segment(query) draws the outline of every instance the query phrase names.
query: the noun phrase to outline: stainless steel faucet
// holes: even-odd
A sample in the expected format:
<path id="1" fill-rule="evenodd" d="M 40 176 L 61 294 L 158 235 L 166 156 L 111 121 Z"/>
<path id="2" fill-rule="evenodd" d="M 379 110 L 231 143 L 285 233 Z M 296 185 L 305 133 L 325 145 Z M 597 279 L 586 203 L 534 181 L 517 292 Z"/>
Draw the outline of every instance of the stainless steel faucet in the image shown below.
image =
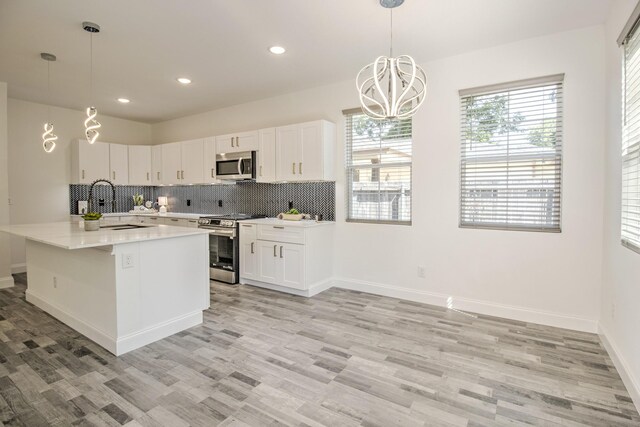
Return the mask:
<path id="1" fill-rule="evenodd" d="M 110 185 L 112 189 L 112 202 L 111 213 L 115 212 L 116 198 L 116 192 L 114 184 L 110 181 L 106 179 L 96 179 L 91 185 L 89 191 L 87 212 L 92 212 L 93 196 L 93 189 L 96 184 L 100 182 L 106 183 Z"/>

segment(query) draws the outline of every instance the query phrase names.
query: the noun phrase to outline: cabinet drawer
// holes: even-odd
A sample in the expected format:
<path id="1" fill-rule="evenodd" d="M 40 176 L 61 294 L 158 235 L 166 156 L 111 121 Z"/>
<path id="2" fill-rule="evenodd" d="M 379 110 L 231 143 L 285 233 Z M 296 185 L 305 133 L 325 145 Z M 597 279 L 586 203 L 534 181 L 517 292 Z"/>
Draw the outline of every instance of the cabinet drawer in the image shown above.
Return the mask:
<path id="1" fill-rule="evenodd" d="M 190 226 L 189 221 L 188 219 L 178 218 L 164 218 L 164 222 L 166 225 L 175 226 L 189 227 Z"/>
<path id="2" fill-rule="evenodd" d="M 262 225 L 258 225 L 257 239 L 264 240 L 288 243 L 304 244 L 304 229 L 300 227 L 292 227 L 281 225 Z"/>
<path id="3" fill-rule="evenodd" d="M 254 224 L 240 224 L 240 237 L 242 241 L 256 240 L 257 236 L 257 229 L 256 231 L 257 226 Z"/>

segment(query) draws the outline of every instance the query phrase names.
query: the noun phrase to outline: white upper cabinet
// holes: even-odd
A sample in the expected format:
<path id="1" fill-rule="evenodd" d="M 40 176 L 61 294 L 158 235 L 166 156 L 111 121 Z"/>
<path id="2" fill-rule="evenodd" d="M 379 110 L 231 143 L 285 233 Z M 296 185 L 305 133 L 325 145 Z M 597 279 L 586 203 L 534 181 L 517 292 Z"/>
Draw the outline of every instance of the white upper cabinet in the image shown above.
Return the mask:
<path id="1" fill-rule="evenodd" d="M 120 144 L 109 144 L 109 148 L 110 170 L 111 168 L 110 179 L 113 184 L 127 185 L 129 183 L 128 172 L 129 171 L 128 164 L 128 146 Z"/>
<path id="2" fill-rule="evenodd" d="M 162 145 L 151 146 L 151 153 L 152 175 L 152 185 L 159 185 L 163 183 L 162 180 L 163 175 L 162 170 Z"/>
<path id="3" fill-rule="evenodd" d="M 152 185 L 152 146 L 130 145 L 132 146 L 128 146 L 128 159 L 129 181 L 129 185 Z"/>
<path id="4" fill-rule="evenodd" d="M 259 130 L 259 145 L 257 153 L 257 159 L 256 182 L 274 182 L 276 179 L 276 129 L 273 128 Z"/>
<path id="5" fill-rule="evenodd" d="M 195 184 L 204 182 L 203 172 L 204 166 L 204 152 L 203 139 L 197 139 L 188 141 L 181 142 L 181 159 L 182 163 L 181 174 L 181 182 L 184 184 Z"/>
<path id="6" fill-rule="evenodd" d="M 110 179 L 109 152 L 109 143 L 96 142 L 90 145 L 85 139 L 79 139 L 73 140 L 71 149 L 72 155 L 72 159 L 71 163 L 72 169 L 72 183 L 81 184 L 89 184 L 98 179 Z"/>
<path id="7" fill-rule="evenodd" d="M 276 128 L 276 181 L 301 181 L 334 180 L 334 150 L 336 139 L 336 129 L 335 124 L 324 120 L 316 121 L 281 127 Z"/>
<path id="8" fill-rule="evenodd" d="M 209 137 L 204 139 L 204 169 L 203 171 L 204 183 L 216 183 L 216 137 Z"/>
<path id="9" fill-rule="evenodd" d="M 162 184 L 181 184 L 181 179 L 182 164 L 181 159 L 181 142 L 162 144 Z"/>
<path id="10" fill-rule="evenodd" d="M 248 151 L 254 151 L 258 150 L 258 131 L 252 131 L 248 132 L 243 132 L 215 137 L 216 143 L 216 153 L 220 154 L 224 153 L 228 153 Z"/>

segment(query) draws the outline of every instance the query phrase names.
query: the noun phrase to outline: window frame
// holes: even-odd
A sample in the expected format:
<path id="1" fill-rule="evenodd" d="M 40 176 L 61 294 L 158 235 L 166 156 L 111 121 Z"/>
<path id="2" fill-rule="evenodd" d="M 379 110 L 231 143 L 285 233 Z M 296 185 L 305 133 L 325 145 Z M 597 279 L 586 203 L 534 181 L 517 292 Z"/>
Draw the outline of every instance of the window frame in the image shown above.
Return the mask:
<path id="1" fill-rule="evenodd" d="M 353 147 L 352 136 L 348 133 L 351 128 L 349 124 L 353 119 L 354 116 L 362 115 L 375 122 L 382 121 L 367 117 L 361 108 L 353 108 L 342 111 L 345 122 L 345 171 L 346 201 L 345 206 L 346 210 L 345 221 L 349 223 L 375 224 L 382 225 L 390 225 L 411 226 L 413 221 L 413 196 L 414 192 L 413 171 L 413 143 L 414 139 L 413 130 L 413 118 L 409 118 L 411 121 L 411 127 L 410 142 L 412 150 L 411 159 L 407 162 L 379 163 L 368 166 L 350 164 L 349 159 L 353 157 Z M 352 206 L 353 182 L 362 182 L 360 174 L 357 174 L 360 179 L 357 181 L 351 181 L 350 171 L 358 172 L 363 169 L 371 169 L 373 175 L 373 170 L 377 169 L 379 175 L 382 168 L 395 166 L 408 167 L 409 169 L 410 195 L 409 200 L 409 220 L 368 219 L 351 217 L 352 211 Z"/>
<path id="2" fill-rule="evenodd" d="M 564 160 L 564 143 L 563 132 L 560 136 L 554 153 L 535 155 L 529 155 L 532 162 L 558 158 L 556 187 L 558 192 L 557 224 L 544 224 L 540 226 L 533 225 L 529 226 L 520 224 L 510 225 L 507 217 L 505 222 L 492 224 L 487 222 L 483 223 L 469 221 L 464 219 L 465 214 L 463 198 L 464 182 L 466 167 L 466 158 L 463 154 L 467 144 L 464 131 L 468 124 L 465 114 L 461 108 L 460 125 L 460 152 L 458 224 L 459 228 L 470 229 L 556 233 L 562 233 L 563 204 Z M 490 95 L 498 95 L 503 94 L 509 96 L 509 92 L 532 88 L 550 86 L 556 84 L 564 91 L 564 73 L 508 82 L 466 89 L 459 90 L 459 105 L 464 108 L 466 99 L 473 96 Z M 510 155 L 508 152 L 503 155 L 492 156 L 475 163 L 490 162 L 494 164 L 503 162 L 507 164 L 504 169 L 508 175 L 508 164 L 511 158 L 515 161 L 527 159 L 527 153 L 518 153 Z M 557 104 L 560 109 L 556 119 L 556 129 L 563 129 L 564 117 L 564 100 Z M 484 190 L 496 192 L 498 188 L 487 188 Z"/>

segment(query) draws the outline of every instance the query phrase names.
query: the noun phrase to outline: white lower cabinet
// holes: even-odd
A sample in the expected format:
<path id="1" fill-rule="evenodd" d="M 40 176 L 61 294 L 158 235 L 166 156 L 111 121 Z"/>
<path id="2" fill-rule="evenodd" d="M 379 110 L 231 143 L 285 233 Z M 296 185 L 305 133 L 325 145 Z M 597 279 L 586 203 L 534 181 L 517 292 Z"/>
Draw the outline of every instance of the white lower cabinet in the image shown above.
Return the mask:
<path id="1" fill-rule="evenodd" d="M 258 219 L 255 223 L 242 222 L 240 230 L 240 283 L 265 287 L 304 296 L 311 296 L 329 287 L 332 271 L 331 252 L 333 224 L 326 224 L 305 227 L 274 224 L 260 224 Z"/>

